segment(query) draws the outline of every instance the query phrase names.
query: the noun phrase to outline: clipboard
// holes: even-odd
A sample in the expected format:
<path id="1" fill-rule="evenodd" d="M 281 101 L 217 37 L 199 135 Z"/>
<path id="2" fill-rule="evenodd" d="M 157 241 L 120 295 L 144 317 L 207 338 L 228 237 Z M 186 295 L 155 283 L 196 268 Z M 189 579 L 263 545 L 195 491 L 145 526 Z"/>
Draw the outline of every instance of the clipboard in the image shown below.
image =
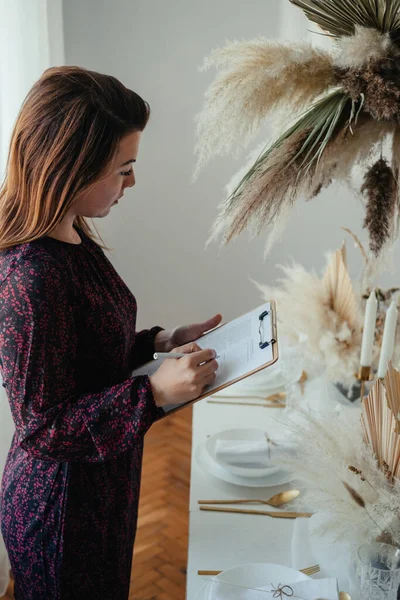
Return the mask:
<path id="1" fill-rule="evenodd" d="M 277 330 L 276 305 L 274 301 L 270 301 L 239 317 L 220 325 L 216 328 L 204 334 L 198 339 L 193 341 L 201 347 L 214 349 L 219 356 L 219 367 L 215 381 L 211 385 L 206 387 L 202 394 L 198 398 L 180 404 L 164 407 L 165 416 L 212 395 L 274 364 L 279 359 Z M 162 360 L 153 360 L 132 371 L 132 376 L 151 375 L 162 365 Z"/>

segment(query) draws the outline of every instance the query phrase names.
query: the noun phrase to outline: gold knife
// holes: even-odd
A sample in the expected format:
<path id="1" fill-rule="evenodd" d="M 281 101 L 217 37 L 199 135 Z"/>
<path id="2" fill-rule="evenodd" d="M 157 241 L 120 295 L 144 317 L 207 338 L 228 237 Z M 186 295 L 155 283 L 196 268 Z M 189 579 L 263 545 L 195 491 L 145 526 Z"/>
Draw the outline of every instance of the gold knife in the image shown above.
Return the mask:
<path id="1" fill-rule="evenodd" d="M 308 518 L 312 516 L 312 513 L 300 512 L 269 511 L 257 510 L 250 510 L 244 509 L 230 508 L 226 507 L 222 508 L 215 506 L 204 506 L 200 506 L 200 510 L 219 512 L 237 513 L 244 514 L 252 514 L 268 516 L 275 518 L 284 518 L 289 519 L 304 518 Z"/>

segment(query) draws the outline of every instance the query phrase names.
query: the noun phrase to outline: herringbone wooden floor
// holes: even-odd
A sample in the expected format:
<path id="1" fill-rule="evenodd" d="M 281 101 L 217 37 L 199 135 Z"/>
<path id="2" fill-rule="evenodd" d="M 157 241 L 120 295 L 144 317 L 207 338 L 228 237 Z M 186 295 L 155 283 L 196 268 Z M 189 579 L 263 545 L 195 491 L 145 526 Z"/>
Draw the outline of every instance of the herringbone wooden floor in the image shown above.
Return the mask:
<path id="1" fill-rule="evenodd" d="M 185 600 L 186 569 L 188 538 L 188 525 L 192 408 L 186 408 L 155 424 L 146 435 L 138 527 L 135 548 L 131 582 L 130 600 Z M 11 583 L 4 599 L 13 600 Z"/>

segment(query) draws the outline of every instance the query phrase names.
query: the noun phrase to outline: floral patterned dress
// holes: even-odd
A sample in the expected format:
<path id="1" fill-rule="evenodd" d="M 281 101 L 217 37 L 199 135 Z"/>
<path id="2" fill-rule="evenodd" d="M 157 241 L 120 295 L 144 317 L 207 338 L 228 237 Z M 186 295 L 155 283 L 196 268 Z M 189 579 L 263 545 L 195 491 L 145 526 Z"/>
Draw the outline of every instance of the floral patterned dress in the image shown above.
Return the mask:
<path id="1" fill-rule="evenodd" d="M 123 600 L 128 598 L 133 547 L 136 529 L 144 434 L 155 420 L 165 413 L 155 405 L 148 376 L 131 377 L 132 369 L 150 359 L 154 348 L 154 339 L 160 328 L 135 333 L 137 302 L 99 246 L 78 230 L 83 243 L 77 245 L 45 238 L 0 252 L 0 369 L 16 428 L 3 476 L 0 500 L 1 528 L 15 579 L 15 600 L 69 600 L 80 599 Z"/>

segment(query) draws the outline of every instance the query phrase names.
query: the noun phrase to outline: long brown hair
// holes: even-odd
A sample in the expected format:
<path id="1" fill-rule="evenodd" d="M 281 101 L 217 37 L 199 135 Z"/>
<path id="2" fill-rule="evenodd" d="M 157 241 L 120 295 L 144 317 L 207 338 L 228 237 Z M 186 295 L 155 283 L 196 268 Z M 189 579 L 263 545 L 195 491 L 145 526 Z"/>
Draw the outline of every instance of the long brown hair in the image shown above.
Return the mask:
<path id="1" fill-rule="evenodd" d="M 127 133 L 144 130 L 149 116 L 149 105 L 138 95 L 124 86 L 114 77 L 74 66 L 64 66 L 47 69 L 31 89 L 23 103 L 12 134 L 5 178 L 0 191 L 0 250 L 35 240 L 51 233 L 64 218 L 77 196 L 89 189 L 105 172 L 115 155 L 120 141 Z M 85 217 L 77 216 L 75 222 L 91 239 L 95 240 L 95 236 Z"/>

